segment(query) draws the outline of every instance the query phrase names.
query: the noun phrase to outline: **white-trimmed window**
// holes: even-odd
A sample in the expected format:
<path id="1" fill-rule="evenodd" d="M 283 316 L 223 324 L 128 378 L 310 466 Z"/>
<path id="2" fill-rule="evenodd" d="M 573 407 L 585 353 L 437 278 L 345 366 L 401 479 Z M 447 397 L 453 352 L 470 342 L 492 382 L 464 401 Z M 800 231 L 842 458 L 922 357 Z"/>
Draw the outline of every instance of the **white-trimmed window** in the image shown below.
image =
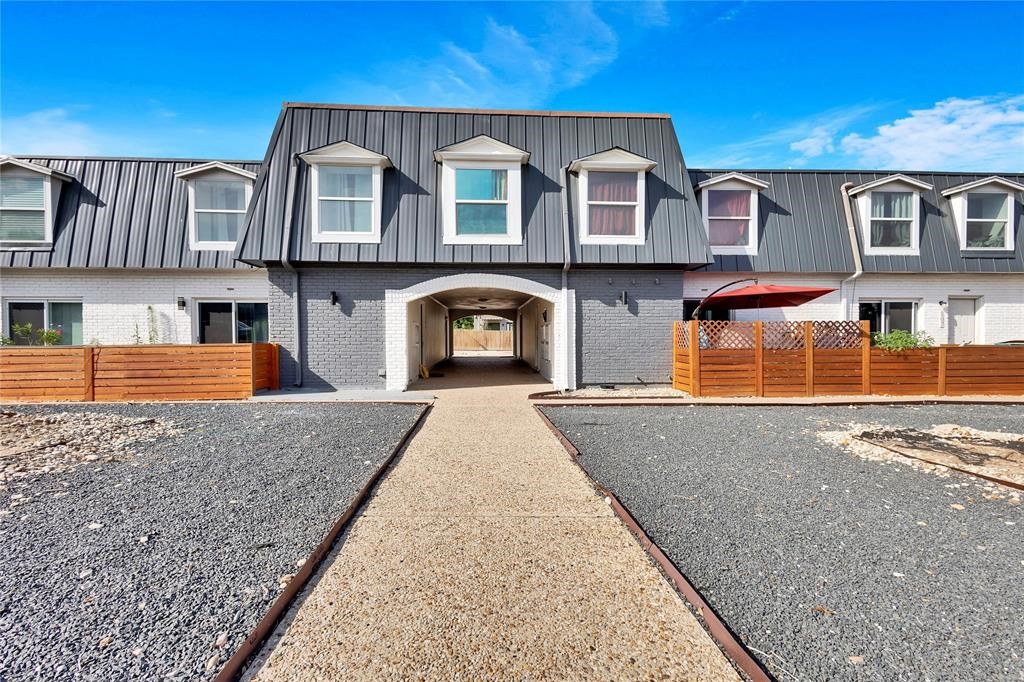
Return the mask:
<path id="1" fill-rule="evenodd" d="M 859 320 L 869 320 L 871 332 L 888 333 L 895 330 L 902 330 L 912 333 L 917 332 L 917 301 L 908 300 L 860 299 L 859 304 Z"/>
<path id="2" fill-rule="evenodd" d="M 55 214 L 62 182 L 71 181 L 71 177 L 39 165 L 4 156 L 0 158 L 0 248 L 10 250 L 50 249 L 53 241 Z"/>
<path id="3" fill-rule="evenodd" d="M 961 249 L 967 251 L 1012 251 L 1014 247 L 1014 228 L 1017 216 L 1017 193 L 1024 192 L 1024 185 L 996 176 L 991 176 L 945 190 L 942 194 L 950 199 L 953 217 L 956 224 Z"/>
<path id="4" fill-rule="evenodd" d="M 237 242 L 251 196 L 255 175 L 240 168 L 219 162 L 211 162 L 176 172 L 175 176 L 188 182 L 188 224 L 189 242 L 191 250 L 233 250 Z"/>
<path id="5" fill-rule="evenodd" d="M 902 174 L 896 174 L 855 187 L 848 193 L 856 198 L 862 233 L 864 255 L 918 255 L 921 226 L 921 192 L 933 190 L 931 185 Z"/>
<path id="6" fill-rule="evenodd" d="M 482 135 L 435 151 L 435 160 L 441 164 L 441 187 L 443 238 L 444 244 L 501 244 L 514 245 L 522 243 L 522 166 L 528 161 L 529 153 L 489 137 Z"/>
<path id="7" fill-rule="evenodd" d="M 1005 250 L 1012 249 L 1011 217 L 1013 212 L 1013 199 L 1011 194 L 1006 192 L 967 192 L 966 197 L 966 212 L 965 227 L 962 242 L 965 249 L 988 249 Z"/>
<path id="8" fill-rule="evenodd" d="M 268 304 L 264 301 L 220 300 L 196 300 L 195 305 L 195 314 L 196 342 L 201 344 L 210 343 L 254 343 L 267 342 L 269 337 L 268 318 Z"/>
<path id="9" fill-rule="evenodd" d="M 82 325 L 82 302 L 78 300 L 46 299 L 17 299 L 4 301 L 4 333 L 16 345 L 43 345 L 39 332 L 45 330 L 57 333 L 54 345 L 79 345 L 83 344 Z"/>
<path id="10" fill-rule="evenodd" d="M 301 157 L 310 166 L 310 220 L 312 241 L 326 243 L 379 243 L 381 239 L 383 170 L 392 165 L 388 157 L 348 142 L 339 142 L 305 153 Z"/>
<path id="11" fill-rule="evenodd" d="M 569 169 L 578 173 L 580 243 L 586 245 L 644 245 L 646 237 L 646 174 L 657 164 L 653 161 L 619 148 L 614 148 L 571 162 Z"/>
<path id="12" fill-rule="evenodd" d="M 758 251 L 758 240 L 759 192 L 770 187 L 767 183 L 752 177 L 738 173 L 728 173 L 697 184 L 701 192 L 702 214 L 711 252 L 717 255 L 756 255 Z"/>

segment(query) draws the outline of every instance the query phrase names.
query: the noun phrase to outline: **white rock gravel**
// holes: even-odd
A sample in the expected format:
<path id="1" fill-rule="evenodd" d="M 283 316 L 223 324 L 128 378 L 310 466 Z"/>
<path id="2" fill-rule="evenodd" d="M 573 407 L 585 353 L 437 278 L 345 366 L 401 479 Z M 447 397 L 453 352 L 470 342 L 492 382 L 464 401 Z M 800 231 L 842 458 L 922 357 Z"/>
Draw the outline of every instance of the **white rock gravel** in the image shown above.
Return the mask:
<path id="1" fill-rule="evenodd" d="M 949 471 L 934 473 L 892 458 L 866 459 L 817 438 L 820 432 L 848 431 L 852 423 L 930 430 L 951 423 L 986 432 L 1020 433 L 1024 408 L 1012 404 L 836 407 L 547 407 L 543 409 L 582 452 L 581 462 L 592 476 L 611 489 L 748 646 L 780 680 L 1024 680 L 1024 631 L 1019 623 L 1024 604 L 1021 576 L 1024 572 L 1024 506 L 1008 487 L 996 492 L 983 480 Z"/>
<path id="2" fill-rule="evenodd" d="M 305 558 L 418 416 L 421 405 L 192 403 L 17 407 L 32 420 L 67 413 L 54 424 L 85 423 L 130 423 L 151 419 L 174 425 L 178 433 L 161 435 L 153 442 L 132 441 L 129 458 L 117 445 L 94 450 L 99 457 L 68 470 L 32 473 L 12 479 L 0 496 L 0 509 L 20 500 L 13 512 L 0 518 L 0 681 L 29 680 L 198 680 L 212 678 L 279 594 L 279 578 L 295 571 L 296 563 Z"/>

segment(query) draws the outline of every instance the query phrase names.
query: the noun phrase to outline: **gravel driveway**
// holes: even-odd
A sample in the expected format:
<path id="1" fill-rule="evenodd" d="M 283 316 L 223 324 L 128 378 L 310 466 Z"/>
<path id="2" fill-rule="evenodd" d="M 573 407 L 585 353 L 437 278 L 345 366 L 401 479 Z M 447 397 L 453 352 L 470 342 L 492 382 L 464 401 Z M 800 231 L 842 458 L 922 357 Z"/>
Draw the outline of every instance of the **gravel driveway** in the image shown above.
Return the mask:
<path id="1" fill-rule="evenodd" d="M 192 404 L 18 406 L 16 411 L 29 413 L 94 412 L 169 420 L 182 432 L 138 448 L 136 456 L 120 461 L 84 465 L 71 472 L 19 478 L 0 491 L 0 510 L 19 500 L 12 514 L 0 515 L 0 680 L 192 680 L 212 677 L 250 631 L 279 592 L 280 577 L 296 572 L 297 562 L 307 556 L 424 408 L 417 405 L 359 404 Z"/>
<path id="2" fill-rule="evenodd" d="M 1024 505 L 983 496 L 992 490 L 959 473 L 944 477 L 897 463 L 866 460 L 818 440 L 815 433 L 855 422 L 925 428 L 949 422 L 989 431 L 1024 432 L 1024 407 L 937 405 L 893 407 L 547 407 L 543 410 L 582 452 L 581 462 L 594 479 L 611 489 L 755 654 L 780 680 L 1019 680 L 1024 679 L 1024 587 Z"/>

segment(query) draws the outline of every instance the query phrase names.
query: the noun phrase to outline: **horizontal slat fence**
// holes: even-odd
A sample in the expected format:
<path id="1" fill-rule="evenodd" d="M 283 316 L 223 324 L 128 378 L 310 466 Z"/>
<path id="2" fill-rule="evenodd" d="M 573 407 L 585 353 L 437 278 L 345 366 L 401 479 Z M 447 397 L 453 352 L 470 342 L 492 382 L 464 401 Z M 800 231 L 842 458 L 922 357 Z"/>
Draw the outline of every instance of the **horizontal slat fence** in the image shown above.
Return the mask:
<path id="1" fill-rule="evenodd" d="M 1024 395 L 1024 347 L 1000 346 L 950 346 L 894 352 L 871 347 L 868 322 L 755 322 L 687 321 L 674 324 L 673 386 L 696 396 L 721 397 L 749 396 L 790 397 L 833 395 Z"/>
<path id="2" fill-rule="evenodd" d="M 250 344 L 150 345 L 83 347 L 9 347 L 0 349 L 0 400 L 7 402 L 40 401 L 147 401 L 237 399 L 251 397 L 257 390 L 278 388 L 278 349 L 275 343 Z"/>
<path id="3" fill-rule="evenodd" d="M 471 350 L 512 351 L 512 331 L 456 329 L 453 332 L 453 347 L 454 351 L 465 350 Z"/>

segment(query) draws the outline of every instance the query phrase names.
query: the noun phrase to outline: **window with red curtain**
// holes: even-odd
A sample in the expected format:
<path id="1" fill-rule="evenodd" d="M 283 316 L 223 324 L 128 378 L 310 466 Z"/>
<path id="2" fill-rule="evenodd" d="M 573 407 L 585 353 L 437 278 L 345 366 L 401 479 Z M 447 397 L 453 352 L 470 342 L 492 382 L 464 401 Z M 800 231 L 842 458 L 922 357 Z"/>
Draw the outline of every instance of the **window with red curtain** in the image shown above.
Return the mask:
<path id="1" fill-rule="evenodd" d="M 588 202 L 588 234 L 595 236 L 634 236 L 636 232 L 636 213 L 638 204 L 637 191 L 637 172 L 625 172 L 589 171 L 587 180 Z"/>
<path id="2" fill-rule="evenodd" d="M 751 192 L 747 190 L 707 190 L 707 210 L 710 246 L 748 246 L 750 241 L 750 224 Z"/>

